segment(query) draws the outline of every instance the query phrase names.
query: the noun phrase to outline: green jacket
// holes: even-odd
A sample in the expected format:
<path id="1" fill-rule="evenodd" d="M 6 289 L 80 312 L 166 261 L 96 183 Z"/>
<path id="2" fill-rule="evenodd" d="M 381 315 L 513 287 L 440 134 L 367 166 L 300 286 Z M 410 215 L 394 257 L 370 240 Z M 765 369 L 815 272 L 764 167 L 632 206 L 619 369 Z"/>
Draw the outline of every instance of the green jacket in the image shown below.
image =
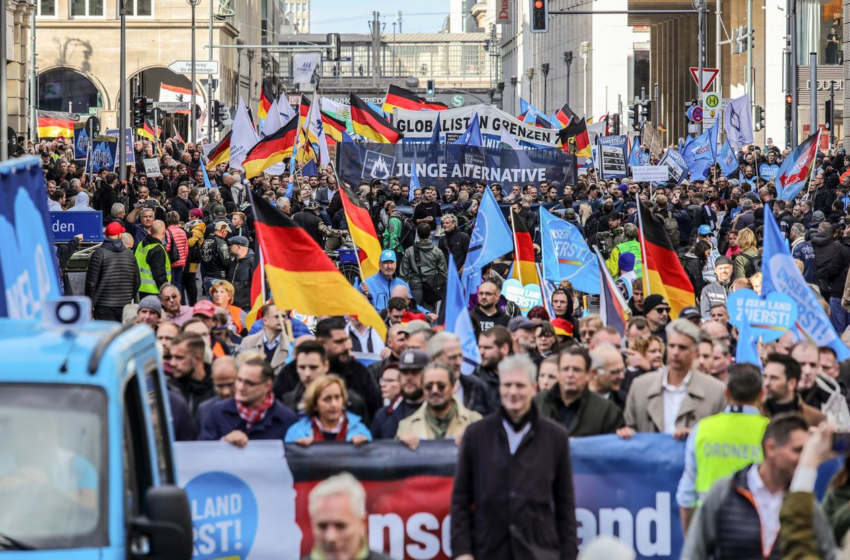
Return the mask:
<path id="1" fill-rule="evenodd" d="M 850 529 L 850 486 L 846 485 L 839 488 L 830 487 L 826 493 L 822 505 L 823 509 L 834 532 L 837 543 L 842 543 L 844 537 Z"/>
<path id="2" fill-rule="evenodd" d="M 400 277 L 406 281 L 412 290 L 422 289 L 423 279 L 438 273 L 445 277 L 447 274 L 447 266 L 445 257 L 442 251 L 438 250 L 430 239 L 418 241 L 413 247 L 410 247 L 405 250 L 400 269 Z M 414 250 L 417 246 L 419 248 L 422 271 L 417 267 Z"/>
<path id="3" fill-rule="evenodd" d="M 569 426 L 565 426 L 570 437 L 581 437 L 614 433 L 625 424 L 622 413 L 618 407 L 611 401 L 600 396 L 586 388 L 580 397 L 579 409 Z M 548 418 L 560 423 L 557 404 L 561 397 L 559 385 L 556 384 L 553 388 L 536 396 L 535 401 L 542 417 Z"/>
<path id="4" fill-rule="evenodd" d="M 734 257 L 733 262 L 733 275 L 732 277 L 733 281 L 742 278 L 749 278 L 746 274 L 746 270 L 748 263 L 748 259 L 744 255 L 751 257 L 754 261 L 759 258 L 759 254 L 758 250 L 754 248 L 751 248 Z M 753 266 L 756 273 L 760 270 L 755 265 L 753 261 Z"/>
<path id="5" fill-rule="evenodd" d="M 387 249 L 400 252 L 401 244 L 401 235 L 403 228 L 403 217 L 397 212 L 391 215 L 388 221 L 388 223 L 383 233 L 383 249 Z"/>

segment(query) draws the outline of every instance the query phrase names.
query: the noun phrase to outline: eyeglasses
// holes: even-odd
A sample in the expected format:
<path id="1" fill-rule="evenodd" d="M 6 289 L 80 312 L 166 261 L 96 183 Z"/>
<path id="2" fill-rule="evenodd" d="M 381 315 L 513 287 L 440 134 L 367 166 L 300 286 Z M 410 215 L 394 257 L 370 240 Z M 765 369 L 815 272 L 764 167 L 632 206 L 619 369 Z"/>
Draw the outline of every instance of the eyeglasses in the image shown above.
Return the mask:
<path id="1" fill-rule="evenodd" d="M 170 296 L 164 296 L 166 295 L 161 296 L 162 299 L 168 301 L 174 300 L 178 300 L 180 299 L 180 295 L 179 294 L 175 294 Z"/>
<path id="2" fill-rule="evenodd" d="M 661 314 L 668 314 L 670 313 L 670 309 L 668 308 L 655 308 L 654 311 L 656 311 Z"/>
<path id="3" fill-rule="evenodd" d="M 433 383 L 428 383 L 424 385 L 425 390 L 430 391 L 435 388 L 440 392 L 445 391 L 448 385 L 442 382 L 431 382 Z"/>
<path id="4" fill-rule="evenodd" d="M 261 385 L 265 383 L 264 381 L 260 381 L 258 382 L 245 379 L 241 379 L 237 378 L 236 382 L 237 384 L 241 384 L 246 386 L 249 388 L 253 388 Z"/>

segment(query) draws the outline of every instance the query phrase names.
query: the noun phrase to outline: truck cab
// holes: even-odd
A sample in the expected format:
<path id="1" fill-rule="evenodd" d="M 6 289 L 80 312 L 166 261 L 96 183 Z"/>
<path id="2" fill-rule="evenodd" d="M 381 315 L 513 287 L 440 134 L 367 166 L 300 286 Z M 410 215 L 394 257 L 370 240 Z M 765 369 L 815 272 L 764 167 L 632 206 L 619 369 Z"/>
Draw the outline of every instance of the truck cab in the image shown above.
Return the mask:
<path id="1" fill-rule="evenodd" d="M 76 322 L 68 303 L 45 307 L 44 315 L 52 314 L 60 320 L 36 322 L 0 319 L 0 547 L 3 560 L 54 558 L 63 560 L 149 558 L 188 560 L 192 554 L 192 524 L 186 494 L 176 486 L 168 394 L 153 331 L 145 326 L 125 326 L 103 322 Z"/>

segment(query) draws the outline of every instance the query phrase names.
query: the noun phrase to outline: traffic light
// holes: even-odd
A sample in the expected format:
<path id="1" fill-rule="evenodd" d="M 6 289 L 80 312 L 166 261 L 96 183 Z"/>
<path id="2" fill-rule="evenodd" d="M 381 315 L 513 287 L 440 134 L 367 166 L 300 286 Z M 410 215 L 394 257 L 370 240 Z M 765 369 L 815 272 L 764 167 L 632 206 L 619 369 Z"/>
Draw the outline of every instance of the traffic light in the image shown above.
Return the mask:
<path id="1" fill-rule="evenodd" d="M 142 128 L 144 125 L 144 121 L 148 111 L 148 103 L 153 101 L 144 97 L 133 97 L 133 120 L 134 128 Z"/>
<path id="2" fill-rule="evenodd" d="M 621 120 L 621 116 L 618 113 L 613 115 L 613 134 L 616 135 L 620 135 Z"/>
<path id="3" fill-rule="evenodd" d="M 785 121 L 789 123 L 793 120 L 793 95 L 785 95 Z"/>
<path id="4" fill-rule="evenodd" d="M 435 80 L 431 79 L 428 79 L 426 83 L 426 94 L 429 96 L 434 96 L 435 92 Z"/>
<path id="5" fill-rule="evenodd" d="M 328 51 L 327 60 L 333 62 L 340 61 L 341 55 L 341 35 L 338 33 L 329 33 L 326 37 L 326 41 L 329 46 Z"/>
<path id="6" fill-rule="evenodd" d="M 833 109 L 831 100 L 827 99 L 825 102 L 825 112 L 824 125 L 826 129 L 831 131 L 832 129 Z"/>
<path id="7" fill-rule="evenodd" d="M 634 130 L 640 130 L 640 112 L 639 110 L 640 106 L 636 104 L 628 106 L 629 112 L 629 119 Z"/>
<path id="8" fill-rule="evenodd" d="M 532 33 L 545 33 L 549 31 L 549 0 L 531 0 L 531 29 Z"/>
<path id="9" fill-rule="evenodd" d="M 652 101 L 644 101 L 641 105 L 643 120 L 646 122 L 652 122 Z"/>
<path id="10" fill-rule="evenodd" d="M 756 105 L 754 108 L 755 119 L 754 120 L 754 127 L 756 131 L 762 130 L 765 125 L 765 112 L 763 107 Z"/>
<path id="11" fill-rule="evenodd" d="M 213 100 L 212 111 L 212 118 L 214 126 L 219 127 L 223 127 L 223 121 L 225 117 L 225 109 L 222 103 L 217 100 Z"/>

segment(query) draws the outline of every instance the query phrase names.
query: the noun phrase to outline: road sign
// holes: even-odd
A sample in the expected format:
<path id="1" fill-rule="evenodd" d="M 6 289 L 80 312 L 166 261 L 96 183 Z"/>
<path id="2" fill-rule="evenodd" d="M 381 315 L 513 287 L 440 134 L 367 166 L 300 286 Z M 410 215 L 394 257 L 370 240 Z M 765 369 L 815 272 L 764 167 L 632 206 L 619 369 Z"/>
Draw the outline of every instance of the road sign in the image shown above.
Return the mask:
<path id="1" fill-rule="evenodd" d="M 219 74 L 219 61 L 196 61 L 195 66 L 195 74 Z M 176 61 L 167 67 L 172 71 L 179 74 L 192 74 L 192 67 L 191 60 L 186 61 Z"/>
<path id="2" fill-rule="evenodd" d="M 723 108 L 725 108 L 729 101 L 729 99 L 721 98 L 716 94 L 712 93 L 704 93 L 702 97 L 703 123 L 706 126 L 713 126 L 716 121 L 719 117 Z"/>
<path id="3" fill-rule="evenodd" d="M 167 113 L 173 113 L 179 111 L 189 111 L 191 108 L 191 103 L 187 101 L 188 102 L 153 102 L 153 107 L 158 108 Z"/>
<path id="4" fill-rule="evenodd" d="M 697 134 L 699 131 L 698 124 L 696 123 L 688 123 L 687 128 L 689 134 Z"/>
<path id="5" fill-rule="evenodd" d="M 690 71 L 701 92 L 706 92 L 714 81 L 719 75 L 719 69 L 715 68 L 703 68 L 702 77 L 702 84 L 700 84 L 699 75 L 699 68 L 695 67 L 690 67 Z"/>
<path id="6" fill-rule="evenodd" d="M 453 107 L 458 108 L 462 107 L 464 105 L 465 101 L 464 97 L 461 95 L 455 95 L 451 98 L 450 103 Z"/>
<path id="7" fill-rule="evenodd" d="M 699 106 L 695 105 L 688 108 L 686 112 L 686 116 L 692 121 L 698 123 L 703 121 L 703 109 Z"/>

